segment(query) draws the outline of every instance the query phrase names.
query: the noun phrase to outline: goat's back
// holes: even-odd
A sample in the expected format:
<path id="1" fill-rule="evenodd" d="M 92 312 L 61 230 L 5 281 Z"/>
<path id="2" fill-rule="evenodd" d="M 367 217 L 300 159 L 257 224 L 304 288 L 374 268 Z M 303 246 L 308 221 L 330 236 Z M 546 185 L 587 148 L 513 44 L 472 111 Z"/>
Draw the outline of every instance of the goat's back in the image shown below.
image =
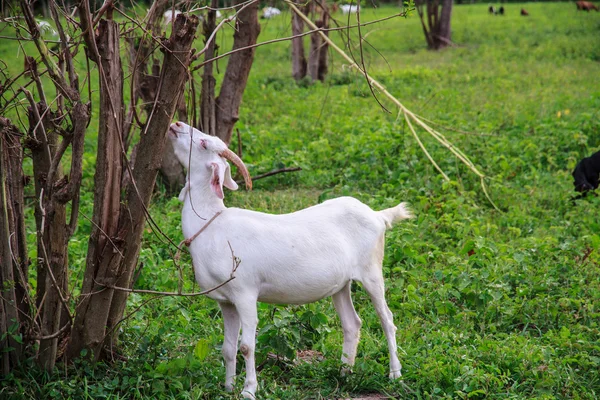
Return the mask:
<path id="1" fill-rule="evenodd" d="M 241 261 L 234 280 L 212 294 L 215 299 L 225 300 L 241 291 L 255 291 L 256 297 L 261 301 L 277 303 L 307 303 L 334 294 L 350 280 L 361 280 L 365 272 L 373 268 L 381 268 L 386 220 L 382 215 L 354 198 L 345 197 L 326 201 L 322 204 L 289 214 L 274 215 L 234 208 L 226 209 L 190 246 L 198 282 L 203 289 L 215 286 L 229 277 L 232 265 L 232 251 Z"/>

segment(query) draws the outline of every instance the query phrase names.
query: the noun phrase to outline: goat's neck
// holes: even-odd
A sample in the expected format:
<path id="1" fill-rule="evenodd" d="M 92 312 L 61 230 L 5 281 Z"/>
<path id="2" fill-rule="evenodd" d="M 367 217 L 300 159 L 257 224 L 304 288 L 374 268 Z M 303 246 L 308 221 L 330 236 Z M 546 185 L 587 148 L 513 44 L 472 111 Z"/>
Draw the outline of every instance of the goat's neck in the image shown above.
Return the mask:
<path id="1" fill-rule="evenodd" d="M 182 194 L 184 197 L 183 201 L 184 205 L 183 212 L 186 218 L 205 220 L 212 218 L 214 214 L 225 209 L 226 208 L 222 199 L 219 198 L 215 195 L 210 186 L 209 180 L 205 179 L 194 179 L 190 180 L 188 175 L 186 182 L 186 188 Z"/>

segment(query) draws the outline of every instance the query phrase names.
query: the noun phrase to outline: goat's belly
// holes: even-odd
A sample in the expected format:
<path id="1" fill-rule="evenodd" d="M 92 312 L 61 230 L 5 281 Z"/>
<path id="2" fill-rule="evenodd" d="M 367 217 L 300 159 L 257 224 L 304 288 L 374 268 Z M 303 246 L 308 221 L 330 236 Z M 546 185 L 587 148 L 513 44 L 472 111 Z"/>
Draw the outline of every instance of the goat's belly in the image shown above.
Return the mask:
<path id="1" fill-rule="evenodd" d="M 268 283 L 262 283 L 258 297 L 258 301 L 267 303 L 278 304 L 305 304 L 314 302 L 330 296 L 342 289 L 346 282 L 327 285 L 320 285 L 316 284 L 308 286 L 290 287 L 283 288 L 279 285 Z"/>

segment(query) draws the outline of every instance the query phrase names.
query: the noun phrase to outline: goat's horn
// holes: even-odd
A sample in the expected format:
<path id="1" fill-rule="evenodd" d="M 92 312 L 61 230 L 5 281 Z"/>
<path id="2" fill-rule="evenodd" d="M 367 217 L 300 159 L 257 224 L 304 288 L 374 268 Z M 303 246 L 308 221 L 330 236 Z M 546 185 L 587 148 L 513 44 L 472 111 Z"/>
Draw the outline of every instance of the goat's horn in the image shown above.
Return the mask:
<path id="1" fill-rule="evenodd" d="M 241 172 L 248 190 L 252 190 L 252 181 L 249 173 L 245 165 L 241 159 L 232 151 L 227 149 L 222 152 L 219 155 L 229 160 L 238 167 L 239 171 Z"/>

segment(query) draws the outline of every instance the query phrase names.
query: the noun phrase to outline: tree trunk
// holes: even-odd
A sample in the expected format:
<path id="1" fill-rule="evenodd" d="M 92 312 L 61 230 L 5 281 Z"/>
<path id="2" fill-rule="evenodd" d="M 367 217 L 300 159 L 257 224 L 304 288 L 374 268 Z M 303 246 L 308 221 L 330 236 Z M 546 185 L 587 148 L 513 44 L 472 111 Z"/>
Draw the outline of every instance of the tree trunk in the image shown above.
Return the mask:
<path id="1" fill-rule="evenodd" d="M 41 319 L 38 363 L 48 370 L 53 368 L 56 360 L 57 344 L 62 330 L 60 325 L 63 314 L 70 317 L 67 301 L 67 250 L 68 240 L 76 226 L 79 206 L 79 190 L 82 174 L 84 135 L 90 116 L 86 105 L 81 102 L 78 77 L 75 71 L 70 48 L 59 18 L 56 3 L 50 3 L 50 10 L 57 27 L 61 40 L 58 66 L 40 35 L 30 2 L 20 2 L 23 16 L 47 73 L 57 91 L 66 101 L 58 100 L 55 111 L 47 106 L 43 85 L 34 67 L 29 70 L 39 92 L 40 102 L 35 102 L 32 94 L 23 90 L 29 102 L 29 130 L 26 142 L 31 149 L 36 190 L 36 220 L 38 243 L 38 313 Z M 61 177 L 61 159 L 70 146 L 71 164 L 68 176 Z M 71 215 L 67 225 L 66 206 L 71 201 Z M 69 103 L 69 111 L 65 113 L 62 107 Z M 59 134 L 62 139 L 59 143 Z"/>
<path id="2" fill-rule="evenodd" d="M 304 78 L 307 72 L 307 62 L 305 57 L 303 37 L 292 38 L 292 75 L 295 80 L 298 81 Z M 300 16 L 293 12 L 292 13 L 292 35 L 295 36 L 303 33 L 304 29 L 304 23 Z M 304 9 L 303 5 L 298 1 L 294 1 L 300 10 Z"/>
<path id="3" fill-rule="evenodd" d="M 217 131 L 216 126 L 216 111 L 215 90 L 216 80 L 213 71 L 213 61 L 203 66 L 203 73 L 201 89 L 201 99 L 200 110 L 201 118 L 199 130 L 210 135 L 216 135 Z M 216 27 L 216 12 L 210 9 L 203 24 L 203 28 L 205 41 L 207 41 L 213 33 Z M 208 45 L 204 57 L 205 61 L 211 59 L 215 56 L 216 41 L 212 40 Z M 212 0 L 211 7 L 215 9 L 218 5 L 218 0 Z"/>
<path id="4" fill-rule="evenodd" d="M 324 81 L 328 70 L 327 61 L 328 63 L 328 45 L 327 43 L 318 32 L 314 32 L 311 36 L 311 45 L 309 54 L 308 73 L 312 80 L 313 81 L 319 80 Z M 318 20 L 314 24 L 319 28 L 328 28 L 328 17 L 329 15 L 326 9 L 321 10 L 322 18 Z M 326 30 L 325 35 L 329 34 Z"/>
<path id="5" fill-rule="evenodd" d="M 311 41 L 307 63 L 304 53 L 303 37 L 299 37 L 292 39 L 292 76 L 297 81 L 301 80 L 307 75 L 314 81 L 319 80 L 324 81 L 328 71 L 328 44 L 322 37 L 319 32 L 315 32 L 310 35 Z M 299 10 L 306 15 L 320 15 L 320 19 L 315 21 L 315 25 L 319 28 L 329 28 L 329 13 L 327 7 L 324 3 L 318 3 L 310 1 L 301 5 L 296 1 Z M 302 34 L 304 30 L 304 23 L 302 18 L 294 12 L 292 12 L 292 33 L 294 36 Z M 328 36 L 328 31 L 323 32 Z"/>
<path id="6" fill-rule="evenodd" d="M 163 156 L 167 138 L 166 134 L 173 118 L 179 97 L 184 88 L 191 56 L 191 48 L 199 22 L 198 17 L 179 14 L 173 24 L 173 32 L 169 40 L 163 43 L 166 49 L 161 75 L 161 89 L 157 95 L 155 112 L 148 122 L 148 128 L 140 140 L 137 154 L 136 165 L 133 172 L 133 182 L 128 185 L 126 192 L 126 206 L 121 209 L 119 221 L 119 238 L 124 237 L 123 258 L 116 283 L 117 286 L 130 288 L 139 253 L 146 217 L 146 210 L 150 202 L 159 166 Z M 117 326 L 123 316 L 128 296 L 128 292 L 116 292 L 110 310 L 107 326 L 108 332 L 112 332 L 111 339 L 117 339 Z"/>
<path id="7" fill-rule="evenodd" d="M 320 47 L 319 54 L 319 64 L 317 80 L 318 79 L 323 82 L 324 82 L 328 72 L 328 50 L 329 46 L 327 42 L 323 41 Z M 329 29 L 329 16 L 328 12 L 323 13 L 322 25 L 325 29 Z M 329 31 L 324 31 L 325 35 L 329 37 Z"/>
<path id="8" fill-rule="evenodd" d="M 147 33 L 140 38 L 132 37 L 128 37 L 127 41 L 129 48 L 129 67 L 132 78 L 131 85 L 131 97 L 125 122 L 124 136 L 126 145 L 125 150 L 128 150 L 130 142 L 130 134 L 134 120 L 134 109 L 141 98 L 145 102 L 151 102 L 155 96 L 145 99 L 143 89 L 147 86 L 152 86 L 152 84 L 145 81 L 149 79 L 153 82 L 153 72 L 148 78 L 148 64 L 151 59 L 154 65 L 155 58 L 151 56 L 154 43 Z M 161 20 L 168 5 L 168 0 L 155 0 L 145 18 L 145 31 L 150 33 L 155 37 L 160 37 L 162 25 Z"/>
<path id="9" fill-rule="evenodd" d="M 21 167 L 22 157 L 22 152 L 17 129 L 4 118 L 0 117 L 0 376 L 7 376 L 11 370 L 22 358 L 22 346 L 17 337 L 24 334 L 26 327 L 24 322 L 27 318 L 31 319 L 26 298 L 28 258 L 27 258 L 23 212 L 23 175 Z"/>
<path id="10" fill-rule="evenodd" d="M 138 38 L 128 38 L 129 56 L 129 66 L 132 73 L 132 81 L 131 86 L 133 95 L 128 107 L 127 116 L 125 120 L 124 135 L 127 150 L 131 141 L 131 134 L 134 122 L 134 112 L 139 100 L 143 101 L 147 117 L 151 114 L 154 100 L 157 93 L 160 75 L 160 67 L 158 59 L 152 54 L 156 44 L 147 33 Z M 185 182 L 185 171 L 174 155 L 171 145 L 168 141 L 160 171 L 161 180 L 169 193 L 178 192 L 183 186 Z M 163 27 L 162 18 L 170 3 L 169 0 L 156 0 L 152 5 L 144 20 L 146 32 L 151 32 L 153 37 L 161 37 Z M 187 114 L 185 98 L 182 92 L 177 105 L 178 119 L 183 121 L 187 120 Z M 129 173 L 126 168 L 122 173 L 127 177 L 123 180 L 125 185 L 129 179 Z"/>
<path id="11" fill-rule="evenodd" d="M 110 223 L 112 234 L 106 237 L 99 232 L 89 241 L 98 240 L 92 245 L 95 255 L 90 255 L 84 278 L 84 285 L 82 291 L 82 300 L 77 309 L 77 315 L 67 352 L 69 358 L 78 357 L 83 349 L 92 350 L 95 360 L 102 356 L 106 338 L 110 338 L 112 345 L 118 336 L 117 326 L 124 313 L 128 293 L 107 288 L 103 285 L 110 286 L 131 287 L 133 273 L 137 263 L 146 216 L 146 211 L 149 204 L 167 140 L 166 133 L 176 110 L 178 99 L 186 81 L 191 47 L 198 23 L 198 17 L 179 14 L 174 22 L 171 38 L 163 42 L 165 53 L 156 100 L 138 146 L 132 177 L 125 190 L 125 198 L 109 207 L 95 209 L 95 213 L 110 212 L 119 219 L 113 219 L 109 216 L 93 215 L 96 221 L 106 221 Z M 111 40 L 107 49 L 113 58 L 110 68 L 115 68 L 119 52 L 118 41 Z M 99 32 L 107 36 L 112 24 L 107 24 L 107 30 Z M 115 23 L 112 33 L 113 38 L 118 36 Z M 106 157 L 115 157 L 114 153 L 107 150 Z M 104 190 L 113 193 L 109 188 L 108 183 L 104 183 Z M 117 204 L 119 209 L 115 212 Z"/>
<path id="12" fill-rule="evenodd" d="M 323 40 L 321 36 L 317 31 L 310 36 L 311 42 L 307 66 L 308 74 L 313 82 L 314 81 L 318 80 L 319 72 L 320 50 Z"/>
<path id="13" fill-rule="evenodd" d="M 222 139 L 225 143 L 229 144 L 235 123 L 239 120 L 239 109 L 250 72 L 254 58 L 255 48 L 245 49 L 232 54 L 229 59 L 219 96 L 216 100 L 216 136 Z M 258 3 L 256 2 L 248 6 L 237 15 L 236 22 L 236 28 L 234 36 L 233 50 L 249 46 L 256 44 L 258 36 L 260 32 L 260 25 L 258 21 Z"/>
<path id="14" fill-rule="evenodd" d="M 97 46 L 100 57 L 100 107 L 98 139 L 97 164 L 94 179 L 95 184 L 92 232 L 89 239 L 85 275 L 81 293 L 91 293 L 97 286 L 94 281 L 106 281 L 112 272 L 99 262 L 118 249 L 113 248 L 112 238 L 116 238 L 120 205 L 121 177 L 123 159 L 120 142 L 123 126 L 123 74 L 119 52 L 119 35 L 118 24 L 113 21 L 101 20 L 98 29 Z M 92 296 L 84 296 L 78 308 L 69 346 L 69 357 L 78 356 L 72 349 L 87 348 L 98 350 L 98 346 L 103 342 L 105 334 L 105 323 L 100 321 L 106 321 L 114 291 L 106 290 Z M 99 356 L 101 352 L 97 351 L 94 355 Z"/>
<path id="15" fill-rule="evenodd" d="M 27 251 L 24 204 L 24 194 L 25 176 L 22 169 L 23 153 L 22 145 L 20 140 L 21 134 L 18 129 L 8 120 L 0 117 L 0 135 L 3 135 L 6 144 L 5 151 L 6 173 L 5 180 L 8 191 L 8 207 L 11 237 L 9 238 L 11 246 L 14 265 L 13 274 L 15 278 L 16 303 L 21 317 L 30 315 L 32 305 L 28 290 L 28 270 L 30 262 Z M 30 327 L 22 323 L 21 333 L 25 333 Z"/>
<path id="16" fill-rule="evenodd" d="M 63 174 L 59 164 L 52 177 L 48 176 L 55 156 L 58 144 L 58 135 L 50 127 L 52 114 L 43 102 L 32 104 L 29 110 L 29 123 L 30 129 L 27 140 L 28 146 L 31 150 L 33 162 L 33 170 L 37 203 L 35 211 L 37 232 L 37 273 L 38 287 L 36 303 L 41 315 L 41 336 L 50 336 L 60 329 L 60 324 L 63 307 L 61 296 L 67 286 L 67 276 L 66 272 L 67 262 L 66 205 L 53 199 L 53 190 L 66 181 L 56 179 Z M 54 366 L 57 348 L 58 338 L 40 340 L 38 356 L 38 363 L 46 369 L 51 370 Z M 40 115 L 45 115 L 40 121 Z"/>
<path id="17" fill-rule="evenodd" d="M 453 0 L 442 0 L 442 6 L 441 15 L 439 20 L 437 40 L 437 49 L 442 48 L 448 46 L 451 42 L 451 17 L 453 4 Z"/>
<path id="18" fill-rule="evenodd" d="M 437 50 L 445 47 L 451 44 L 451 19 L 453 0 L 442 0 L 441 5 L 439 0 L 420 0 L 415 2 L 416 7 L 419 15 L 426 40 L 429 49 Z M 425 5 L 426 13 L 423 9 Z M 424 22 L 427 18 L 427 24 Z"/>

